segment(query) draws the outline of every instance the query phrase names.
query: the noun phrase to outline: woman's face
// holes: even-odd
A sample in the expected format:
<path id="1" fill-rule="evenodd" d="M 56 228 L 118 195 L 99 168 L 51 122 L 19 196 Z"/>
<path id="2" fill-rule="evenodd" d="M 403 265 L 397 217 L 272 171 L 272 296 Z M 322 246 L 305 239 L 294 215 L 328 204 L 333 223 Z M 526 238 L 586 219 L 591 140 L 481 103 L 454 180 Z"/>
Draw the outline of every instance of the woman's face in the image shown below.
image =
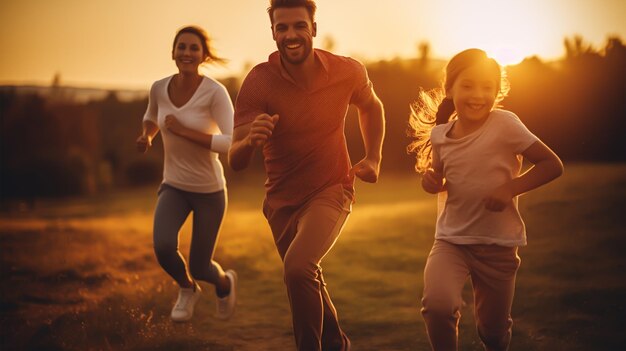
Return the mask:
<path id="1" fill-rule="evenodd" d="M 175 61 L 180 73 L 197 73 L 199 65 L 204 62 L 206 55 L 203 51 L 202 43 L 200 38 L 194 34 L 190 33 L 183 33 L 178 36 L 172 55 L 172 57 Z"/>

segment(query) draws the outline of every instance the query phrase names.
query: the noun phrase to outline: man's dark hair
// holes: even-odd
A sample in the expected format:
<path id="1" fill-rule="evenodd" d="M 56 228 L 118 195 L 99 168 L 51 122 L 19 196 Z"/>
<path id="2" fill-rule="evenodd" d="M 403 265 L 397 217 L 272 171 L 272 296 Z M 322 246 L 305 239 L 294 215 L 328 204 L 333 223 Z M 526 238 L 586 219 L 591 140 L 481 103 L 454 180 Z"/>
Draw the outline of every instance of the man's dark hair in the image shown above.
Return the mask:
<path id="1" fill-rule="evenodd" d="M 275 9 L 280 8 L 288 8 L 305 7 L 310 16 L 311 22 L 315 22 L 316 4 L 314 0 L 270 0 L 270 7 L 267 8 L 271 23 L 273 24 L 273 14 Z"/>

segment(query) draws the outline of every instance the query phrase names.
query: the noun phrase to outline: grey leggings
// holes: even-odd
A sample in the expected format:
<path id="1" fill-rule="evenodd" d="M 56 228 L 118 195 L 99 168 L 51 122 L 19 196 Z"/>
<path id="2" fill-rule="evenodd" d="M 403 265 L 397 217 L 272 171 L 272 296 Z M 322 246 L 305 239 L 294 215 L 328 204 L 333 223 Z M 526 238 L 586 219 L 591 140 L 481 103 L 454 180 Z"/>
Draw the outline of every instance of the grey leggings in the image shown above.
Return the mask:
<path id="1" fill-rule="evenodd" d="M 212 259 L 220 227 L 224 216 L 226 204 L 226 199 L 224 190 L 213 193 L 196 193 L 183 191 L 163 183 L 158 192 L 158 198 L 154 218 L 154 226 L 153 237 L 155 254 L 162 268 L 181 286 L 186 286 L 191 280 L 200 280 L 216 284 L 224 274 L 220 265 Z M 179 250 L 179 231 L 188 216 L 193 211 L 193 220 L 191 244 L 189 256 L 189 271 L 183 257 Z"/>

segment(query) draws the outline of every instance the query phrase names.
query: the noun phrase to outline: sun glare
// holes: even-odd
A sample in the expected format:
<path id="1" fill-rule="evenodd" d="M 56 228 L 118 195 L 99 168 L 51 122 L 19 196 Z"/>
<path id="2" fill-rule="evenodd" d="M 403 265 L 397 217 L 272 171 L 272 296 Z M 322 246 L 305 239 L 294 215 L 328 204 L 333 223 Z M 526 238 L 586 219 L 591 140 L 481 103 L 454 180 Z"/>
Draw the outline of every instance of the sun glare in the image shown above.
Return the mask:
<path id="1" fill-rule="evenodd" d="M 505 1 L 491 0 L 448 0 L 446 8 L 433 8 L 432 15 L 440 21 L 445 20 L 446 23 L 452 23 L 454 30 L 444 38 L 433 38 L 434 45 L 440 47 L 450 55 L 472 47 L 482 49 L 504 66 L 520 63 L 526 57 L 536 55 L 555 45 L 560 45 L 560 41 L 553 43 L 546 34 L 558 27 L 561 19 L 550 17 L 545 13 L 552 13 L 550 2 L 540 6 L 539 1 L 509 0 Z"/>
<path id="2" fill-rule="evenodd" d="M 488 56 L 496 60 L 500 65 L 504 66 L 515 65 L 521 62 L 527 55 L 519 50 L 514 49 L 516 48 L 504 47 L 497 47 L 492 49 L 486 48 Z"/>

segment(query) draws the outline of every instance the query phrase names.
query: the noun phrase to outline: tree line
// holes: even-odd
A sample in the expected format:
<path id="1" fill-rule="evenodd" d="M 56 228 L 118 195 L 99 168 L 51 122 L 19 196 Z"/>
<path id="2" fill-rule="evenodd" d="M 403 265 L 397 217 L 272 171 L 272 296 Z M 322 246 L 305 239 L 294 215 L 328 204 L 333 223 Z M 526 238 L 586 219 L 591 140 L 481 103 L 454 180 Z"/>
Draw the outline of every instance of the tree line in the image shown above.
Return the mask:
<path id="1" fill-rule="evenodd" d="M 141 121 L 148 99 L 121 100 L 113 90 L 104 98 L 87 102 L 78 102 L 64 95 L 58 80 L 46 96 L 34 93 L 22 94 L 18 87 L 0 87 L 1 198 L 27 198 L 98 193 L 118 186 L 131 186 L 160 181 L 163 155 L 159 137 L 155 141 L 155 147 L 146 155 L 137 154 L 134 141 L 140 132 Z M 566 56 L 555 62 L 545 62 L 537 57 L 531 57 L 516 65 L 507 67 L 507 75 L 512 87 L 509 95 L 503 102 L 503 107 L 516 113 L 531 130 L 567 161 L 626 162 L 626 47 L 619 37 L 610 37 L 602 48 L 596 49 L 579 37 L 565 38 Z M 379 61 L 366 63 L 370 78 L 385 107 L 387 122 L 387 133 L 384 146 L 382 172 L 408 173 L 413 171 L 413 157 L 406 153 L 409 106 L 415 99 L 419 89 L 431 89 L 441 85 L 445 61 L 431 59 L 428 44 L 422 44 L 416 58 Z M 350 109 L 346 124 L 348 146 L 354 160 L 362 156 L 363 150 L 355 111 Z M 234 103 L 242 77 L 232 77 L 222 80 Z M 262 162 L 258 154 L 252 168 L 262 170 Z M 236 179 L 236 175 L 228 171 L 227 177 Z"/>

